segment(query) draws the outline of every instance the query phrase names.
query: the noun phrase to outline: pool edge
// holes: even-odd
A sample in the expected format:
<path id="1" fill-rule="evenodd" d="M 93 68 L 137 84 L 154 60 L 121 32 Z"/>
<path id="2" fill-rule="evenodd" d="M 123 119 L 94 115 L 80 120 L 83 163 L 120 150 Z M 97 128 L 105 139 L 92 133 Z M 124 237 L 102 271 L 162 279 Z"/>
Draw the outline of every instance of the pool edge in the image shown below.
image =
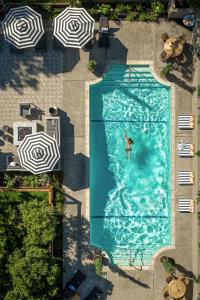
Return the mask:
<path id="1" fill-rule="evenodd" d="M 131 60 L 127 60 L 126 65 L 132 64 L 139 65 L 143 64 L 145 65 L 149 65 L 150 71 L 157 81 L 166 86 L 170 87 L 170 148 L 170 167 L 171 165 L 170 174 L 170 179 L 171 189 L 170 200 L 171 228 L 171 244 L 158 249 L 154 254 L 152 258 L 150 265 L 136 266 L 133 268 L 138 268 L 142 267 L 143 270 L 151 270 L 154 268 L 155 262 L 157 258 L 162 252 L 175 249 L 175 211 L 176 207 L 175 198 L 175 124 L 175 85 L 168 81 L 163 79 L 159 74 L 157 74 L 154 61 L 145 60 L 139 61 Z M 110 64 L 123 63 L 120 61 L 115 61 L 109 60 L 111 61 L 107 61 L 102 77 L 97 78 L 93 80 L 87 81 L 85 83 L 85 112 L 86 146 L 86 155 L 88 158 L 90 157 L 89 138 L 90 131 L 89 126 L 89 109 L 90 111 L 89 102 L 90 104 L 89 93 L 90 85 L 95 84 L 103 80 L 103 76 L 107 71 Z M 86 218 L 90 223 L 90 196 L 89 191 L 90 187 L 86 189 Z M 120 266 L 120 268 L 124 270 L 132 270 L 133 267 L 125 266 Z"/>

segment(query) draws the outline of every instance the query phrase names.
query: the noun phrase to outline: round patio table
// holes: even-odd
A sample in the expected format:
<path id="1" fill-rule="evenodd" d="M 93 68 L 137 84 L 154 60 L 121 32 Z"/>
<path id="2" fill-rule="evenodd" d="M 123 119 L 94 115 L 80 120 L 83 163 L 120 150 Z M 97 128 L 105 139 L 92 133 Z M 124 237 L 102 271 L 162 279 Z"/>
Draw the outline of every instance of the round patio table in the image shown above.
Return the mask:
<path id="1" fill-rule="evenodd" d="M 164 51 L 166 52 L 167 56 L 166 58 L 179 56 L 183 51 L 183 44 L 179 42 L 177 42 L 177 38 L 173 37 L 172 37 L 168 39 L 167 39 L 164 45 Z"/>
<path id="2" fill-rule="evenodd" d="M 184 282 L 179 279 L 175 279 L 171 281 L 168 285 L 168 292 L 170 296 L 171 297 L 175 299 L 177 299 L 182 298 L 185 294 L 186 290 L 186 286 Z"/>

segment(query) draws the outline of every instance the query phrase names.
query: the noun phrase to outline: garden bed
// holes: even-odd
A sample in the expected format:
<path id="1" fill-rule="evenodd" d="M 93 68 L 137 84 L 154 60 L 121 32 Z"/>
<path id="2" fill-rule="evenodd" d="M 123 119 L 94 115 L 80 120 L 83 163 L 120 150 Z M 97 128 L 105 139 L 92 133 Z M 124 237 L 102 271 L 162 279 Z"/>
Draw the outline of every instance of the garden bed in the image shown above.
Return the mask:
<path id="1" fill-rule="evenodd" d="M 167 7 L 166 5 L 166 1 L 157 1 L 159 0 L 151 1 L 95 1 L 70 0 L 66 1 L 62 1 L 62 3 L 58 3 L 61 1 L 54 1 L 54 3 L 48 3 L 48 1 L 37 3 L 37 1 L 26 2 L 39 12 L 41 13 L 44 19 L 53 19 L 57 15 L 65 8 L 70 5 L 76 7 L 82 7 L 86 8 L 89 13 L 95 20 L 99 20 L 100 15 L 108 16 L 110 20 L 114 20 L 117 21 L 123 19 L 130 21 L 138 20 L 141 21 L 156 21 L 162 14 L 166 12 Z M 16 4 L 10 3 L 10 1 L 7 1 L 7 6 L 2 6 L 1 19 L 3 18 L 10 7 L 15 7 L 18 3 L 20 6 L 21 0 Z M 2 10 L 5 9 L 5 12 Z M 25 4 L 23 0 L 23 4 Z"/>
<path id="2" fill-rule="evenodd" d="M 54 179 L 51 183 L 54 187 L 53 211 L 48 200 L 51 187 L 45 189 L 27 188 L 20 189 L 19 187 L 5 190 L 5 186 L 0 192 L 0 208 L 1 212 L 0 219 L 0 262 L 1 266 L 0 273 L 0 287 L 1 285 L 0 298 L 3 299 L 62 299 L 62 204 L 63 196 L 61 182 Z M 52 249 L 52 240 L 55 248 L 53 255 L 48 251 Z"/>

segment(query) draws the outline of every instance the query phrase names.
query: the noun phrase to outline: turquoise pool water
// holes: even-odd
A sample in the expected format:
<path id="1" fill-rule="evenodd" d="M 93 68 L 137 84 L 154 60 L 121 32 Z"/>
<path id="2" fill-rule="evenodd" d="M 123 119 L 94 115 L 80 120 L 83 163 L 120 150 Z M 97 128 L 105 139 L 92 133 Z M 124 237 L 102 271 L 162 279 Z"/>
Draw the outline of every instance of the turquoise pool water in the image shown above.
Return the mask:
<path id="1" fill-rule="evenodd" d="M 143 66 L 111 65 L 108 72 L 102 81 L 90 86 L 90 241 L 92 245 L 99 247 L 107 253 L 110 259 L 111 263 L 121 265 L 138 264 L 149 265 L 153 255 L 159 248 L 171 244 L 170 219 L 170 88 L 156 81 L 150 71 L 149 66 Z M 125 149 L 124 132 L 135 141 L 128 159 Z"/>

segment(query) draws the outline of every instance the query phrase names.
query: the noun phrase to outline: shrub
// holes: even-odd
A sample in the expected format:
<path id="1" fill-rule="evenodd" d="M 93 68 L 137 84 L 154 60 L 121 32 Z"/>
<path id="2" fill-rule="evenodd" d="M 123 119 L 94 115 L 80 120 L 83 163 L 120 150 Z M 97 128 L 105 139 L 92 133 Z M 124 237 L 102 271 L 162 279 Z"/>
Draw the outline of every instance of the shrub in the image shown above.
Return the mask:
<path id="1" fill-rule="evenodd" d="M 96 6 L 94 7 L 93 7 L 89 9 L 88 8 L 88 12 L 94 19 L 98 19 L 99 15 L 100 15 L 99 10 L 97 6 Z"/>
<path id="2" fill-rule="evenodd" d="M 132 11 L 134 12 L 131 12 L 127 15 L 126 20 L 129 21 L 134 21 L 134 20 L 138 14 L 139 13 Z"/>
<path id="3" fill-rule="evenodd" d="M 95 264 L 96 274 L 100 276 L 102 276 L 103 272 L 103 268 L 102 259 L 100 257 L 96 257 L 98 258 L 95 258 Z"/>
<path id="4" fill-rule="evenodd" d="M 75 7 L 82 7 L 82 0 L 70 0 L 68 1 L 70 6 Z"/>
<path id="5" fill-rule="evenodd" d="M 138 12 L 142 12 L 143 10 L 142 4 L 140 3 L 136 5 L 136 9 Z"/>
<path id="6" fill-rule="evenodd" d="M 139 15 L 139 21 L 144 22 L 153 22 L 157 20 L 157 17 L 150 12 L 141 12 Z"/>
<path id="7" fill-rule="evenodd" d="M 108 4 L 103 4 L 101 5 L 99 10 L 100 14 L 102 14 L 106 16 L 109 16 L 111 13 L 111 6 Z"/>
<path id="8" fill-rule="evenodd" d="M 97 65 L 95 61 L 94 60 L 90 60 L 87 65 L 88 70 L 92 72 L 94 72 L 96 65 Z"/>
<path id="9" fill-rule="evenodd" d="M 199 273 L 196 277 L 194 274 L 193 279 L 193 281 L 198 284 L 200 284 L 200 275 Z"/>
<path id="10" fill-rule="evenodd" d="M 163 265 L 166 272 L 169 273 L 174 273 L 175 271 L 175 266 L 172 262 L 168 257 L 163 257 L 163 259 L 161 261 Z"/>
<path id="11" fill-rule="evenodd" d="M 4 183 L 7 188 L 13 188 L 17 186 L 18 184 L 17 176 L 13 175 L 15 176 L 13 176 L 6 174 L 5 173 L 4 179 Z"/>
<path id="12" fill-rule="evenodd" d="M 195 155 L 199 157 L 200 157 L 200 152 L 199 149 L 196 153 L 195 151 Z"/>
<path id="13" fill-rule="evenodd" d="M 200 84 L 198 84 L 197 89 L 197 94 L 199 98 L 200 96 Z"/>
<path id="14" fill-rule="evenodd" d="M 152 13 L 158 17 L 160 15 L 165 11 L 165 8 L 163 4 L 158 1 L 153 1 L 151 5 L 152 11 Z"/>
<path id="15" fill-rule="evenodd" d="M 168 63 L 170 64 L 166 64 L 161 70 L 161 76 L 165 77 L 170 74 L 170 73 L 173 69 L 173 68 L 172 64 Z"/>

